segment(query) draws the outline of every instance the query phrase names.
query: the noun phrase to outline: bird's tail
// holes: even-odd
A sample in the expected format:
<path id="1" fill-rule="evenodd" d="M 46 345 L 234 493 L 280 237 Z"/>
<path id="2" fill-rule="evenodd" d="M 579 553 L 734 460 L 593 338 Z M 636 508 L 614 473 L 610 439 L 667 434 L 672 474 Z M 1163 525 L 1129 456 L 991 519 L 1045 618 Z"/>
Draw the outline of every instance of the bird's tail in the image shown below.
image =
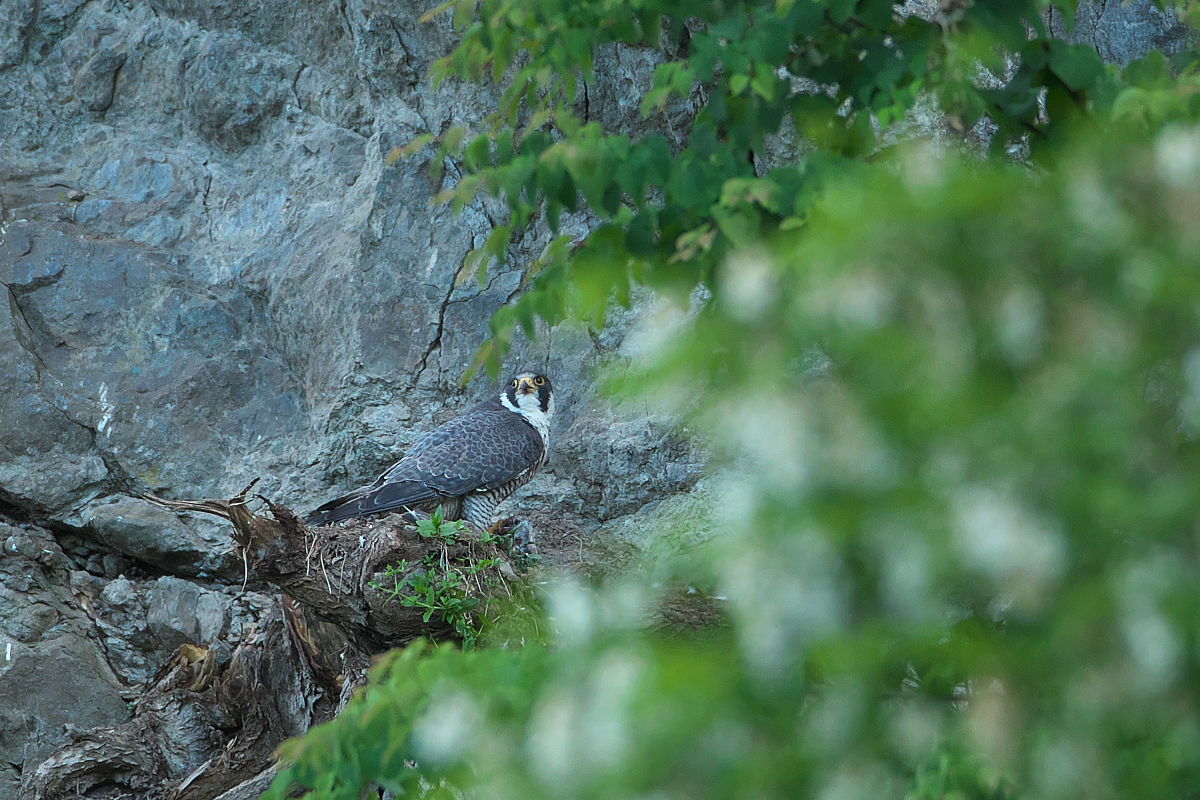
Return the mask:
<path id="1" fill-rule="evenodd" d="M 359 489 L 353 492 L 336 498 L 325 503 L 308 514 L 303 520 L 305 527 L 313 527 L 324 525 L 362 515 L 363 511 L 358 501 L 369 493 L 363 489 Z"/>
<path id="2" fill-rule="evenodd" d="M 441 495 L 430 486 L 420 481 L 377 482 L 371 486 L 363 487 L 325 503 L 305 517 L 304 524 L 309 527 L 327 524 L 356 517 L 362 517 L 392 511 L 404 511 L 419 507 L 423 503 L 437 499 Z"/>

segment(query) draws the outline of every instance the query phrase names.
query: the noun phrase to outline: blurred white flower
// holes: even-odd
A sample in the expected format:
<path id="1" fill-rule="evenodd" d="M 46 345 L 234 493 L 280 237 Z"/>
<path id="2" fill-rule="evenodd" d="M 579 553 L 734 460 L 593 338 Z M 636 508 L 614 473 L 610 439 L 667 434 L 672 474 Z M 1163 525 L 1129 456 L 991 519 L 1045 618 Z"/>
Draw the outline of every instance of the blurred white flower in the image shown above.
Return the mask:
<path id="1" fill-rule="evenodd" d="M 1010 287 L 1004 293 L 995 311 L 997 337 L 1002 349 L 1011 362 L 1020 366 L 1030 363 L 1038 356 L 1044 341 L 1044 305 L 1041 295 L 1025 285 L 1018 284 Z"/>
<path id="2" fill-rule="evenodd" d="M 529 730 L 527 748 L 534 771 L 551 796 L 561 795 L 586 784 L 590 780 L 619 768 L 628 756 L 633 736 L 630 717 L 636 691 L 645 671 L 644 659 L 629 650 L 615 650 L 606 653 L 592 663 L 588 673 L 575 682 L 552 689 L 540 701 L 534 711 Z"/>
<path id="3" fill-rule="evenodd" d="M 547 604 L 548 614 L 562 644 L 568 646 L 583 644 L 591 639 L 595 629 L 595 599 L 591 591 L 572 578 L 563 576 L 547 587 Z"/>
<path id="4" fill-rule="evenodd" d="M 476 701 L 464 691 L 438 692 L 434 691 L 428 710 L 414 725 L 414 750 L 418 759 L 433 764 L 452 762 L 474 746 L 482 718 Z"/>
<path id="5" fill-rule="evenodd" d="M 1133 685 L 1142 691 L 1151 692 L 1164 689 L 1179 677 L 1184 659 L 1184 647 L 1179 635 L 1161 609 L 1165 595 L 1189 577 L 1181 574 L 1176 563 L 1166 554 L 1155 554 L 1128 566 L 1115 587 L 1120 609 L 1121 630 L 1136 668 L 1129 677 Z"/>
<path id="6" fill-rule="evenodd" d="M 952 505 L 955 519 L 954 542 L 968 566 L 991 577 L 1005 594 L 1011 596 L 1017 608 L 1035 608 L 1043 600 L 1051 582 L 1061 574 L 1065 562 L 1066 545 L 1062 535 L 1051 523 L 1026 506 L 1013 494 L 979 486 L 971 486 L 954 491 Z"/>
<path id="7" fill-rule="evenodd" d="M 720 300 L 733 316 L 743 321 L 752 321 L 760 316 L 777 296 L 776 269 L 768 252 L 760 249 L 749 249 L 735 252 L 722 264 Z"/>
<path id="8" fill-rule="evenodd" d="M 728 597 L 743 653 L 755 668 L 768 676 L 781 673 L 801 660 L 806 641 L 844 627 L 848 618 L 842 582 L 843 565 L 836 551 L 827 538 L 814 531 L 797 531 L 788 535 L 774 538 L 768 545 L 752 536 L 741 537 L 722 562 L 722 594 Z"/>
<path id="9" fill-rule="evenodd" d="M 1200 178 L 1200 133 L 1197 129 L 1173 127 L 1166 130 L 1160 135 L 1155 148 L 1155 156 L 1159 172 L 1163 179 L 1177 188 L 1193 187 Z"/>
<path id="10" fill-rule="evenodd" d="M 742 458 L 747 468 L 753 472 L 756 484 L 761 488 L 776 487 L 800 491 L 808 478 L 811 446 L 809 430 L 801 408 L 774 392 L 747 391 L 725 399 L 713 415 L 713 421 L 726 451 Z"/>

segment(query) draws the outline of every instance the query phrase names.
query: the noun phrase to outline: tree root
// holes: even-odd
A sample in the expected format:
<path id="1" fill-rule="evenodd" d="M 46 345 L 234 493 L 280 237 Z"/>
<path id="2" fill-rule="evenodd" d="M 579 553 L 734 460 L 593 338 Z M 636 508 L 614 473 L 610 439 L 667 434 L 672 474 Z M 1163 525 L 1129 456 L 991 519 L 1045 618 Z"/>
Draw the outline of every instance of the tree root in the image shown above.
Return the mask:
<path id="1" fill-rule="evenodd" d="M 116 727 L 86 731 L 27 775 L 20 796 L 40 800 L 74 797 L 133 797 L 172 800 L 248 800 L 262 792 L 274 768 L 274 749 L 284 740 L 334 716 L 362 682 L 373 654 L 423 635 L 442 638 L 454 636 L 453 625 L 433 614 L 427 622 L 425 608 L 404 604 L 396 595 L 406 579 L 431 563 L 483 564 L 460 591 L 478 594 L 504 589 L 507 570 L 502 553 L 490 541 L 423 539 L 403 515 L 310 529 L 288 508 L 259 495 L 250 496 L 253 483 L 229 500 L 173 501 L 150 496 L 146 499 L 173 510 L 212 514 L 230 521 L 248 572 L 278 588 L 282 594 L 257 627 L 239 643 L 214 642 L 183 645 L 146 687 L 130 720 Z M 257 499 L 271 516 L 257 515 L 250 507 Z"/>

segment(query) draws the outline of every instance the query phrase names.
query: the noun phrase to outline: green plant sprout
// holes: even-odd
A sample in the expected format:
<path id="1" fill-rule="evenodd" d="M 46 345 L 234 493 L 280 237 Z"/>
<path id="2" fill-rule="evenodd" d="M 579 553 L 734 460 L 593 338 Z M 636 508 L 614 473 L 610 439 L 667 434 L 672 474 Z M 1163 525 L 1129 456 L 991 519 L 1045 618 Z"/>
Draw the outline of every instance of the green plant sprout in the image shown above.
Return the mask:
<path id="1" fill-rule="evenodd" d="M 445 520 L 443 507 L 439 505 L 432 513 L 429 518 L 423 518 L 418 520 L 416 525 L 418 533 L 422 538 L 439 540 L 447 544 L 457 543 L 462 535 L 468 531 L 468 525 L 463 520 Z"/>

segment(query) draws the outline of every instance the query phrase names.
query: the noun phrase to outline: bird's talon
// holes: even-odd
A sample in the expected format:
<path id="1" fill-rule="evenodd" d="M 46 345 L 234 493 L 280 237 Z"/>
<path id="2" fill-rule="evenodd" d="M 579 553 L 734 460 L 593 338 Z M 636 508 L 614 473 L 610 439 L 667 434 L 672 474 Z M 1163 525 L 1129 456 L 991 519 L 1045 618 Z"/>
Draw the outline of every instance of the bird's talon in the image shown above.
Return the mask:
<path id="1" fill-rule="evenodd" d="M 501 538 L 509 535 L 512 528 L 514 528 L 519 522 L 518 518 L 509 516 L 498 520 L 486 529 L 487 536 L 497 538 Z"/>

